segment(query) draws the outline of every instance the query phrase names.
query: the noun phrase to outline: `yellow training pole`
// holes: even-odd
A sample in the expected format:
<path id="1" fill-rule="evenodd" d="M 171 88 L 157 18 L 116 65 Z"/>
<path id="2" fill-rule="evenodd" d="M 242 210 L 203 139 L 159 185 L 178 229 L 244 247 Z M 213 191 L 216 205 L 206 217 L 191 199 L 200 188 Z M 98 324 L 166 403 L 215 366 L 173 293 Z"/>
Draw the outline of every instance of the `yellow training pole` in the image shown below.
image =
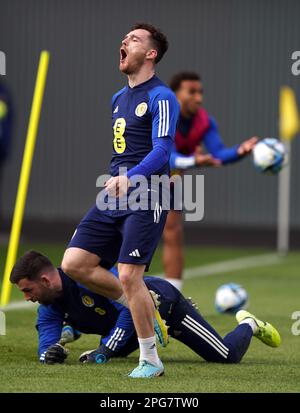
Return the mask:
<path id="1" fill-rule="evenodd" d="M 10 237 L 6 262 L 2 286 L 0 305 L 5 306 L 9 301 L 11 289 L 11 284 L 9 280 L 11 271 L 16 260 L 22 224 L 28 187 L 31 168 L 39 122 L 48 68 L 50 55 L 48 51 L 42 51 L 41 53 L 36 81 L 30 117 L 28 128 L 24 153 L 18 188 Z"/>

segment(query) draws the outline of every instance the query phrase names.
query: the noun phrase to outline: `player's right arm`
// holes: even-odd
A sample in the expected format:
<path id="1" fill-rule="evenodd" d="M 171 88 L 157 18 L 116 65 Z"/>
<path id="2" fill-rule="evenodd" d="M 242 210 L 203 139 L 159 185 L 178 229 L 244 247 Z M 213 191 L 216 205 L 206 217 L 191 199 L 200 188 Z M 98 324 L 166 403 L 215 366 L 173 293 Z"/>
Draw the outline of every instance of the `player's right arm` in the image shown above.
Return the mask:
<path id="1" fill-rule="evenodd" d="M 38 317 L 36 325 L 36 328 L 38 332 L 39 345 L 38 346 L 38 353 L 40 362 L 44 363 L 45 362 L 51 364 L 63 362 L 66 357 L 66 350 L 59 343 L 61 336 L 62 329 L 64 318 L 64 314 L 54 307 L 53 305 L 47 306 L 40 305 L 38 309 Z"/>
<path id="2" fill-rule="evenodd" d="M 176 132 L 176 127 L 180 109 L 175 95 L 169 88 L 161 87 L 150 95 L 149 107 L 152 117 L 152 149 L 141 162 L 129 170 L 126 176 L 122 176 L 112 177 L 106 182 L 105 187 L 108 193 L 119 196 L 125 195 L 130 184 L 130 178 L 136 175 L 141 175 L 149 179 L 153 175 L 158 173 L 168 164 Z"/>
<path id="3" fill-rule="evenodd" d="M 214 157 L 219 159 L 224 164 L 234 163 L 250 153 L 252 149 L 257 142 L 258 138 L 257 137 L 253 137 L 247 140 L 240 144 L 235 145 L 231 147 L 226 147 L 219 133 L 217 125 L 214 119 L 211 117 L 209 118 L 210 124 L 210 128 L 206 133 L 204 137 L 204 144 L 209 153 L 213 155 Z"/>
<path id="4" fill-rule="evenodd" d="M 101 337 L 101 343 L 98 349 L 84 352 L 80 357 L 79 360 L 84 363 L 94 363 L 101 364 L 106 363 L 109 359 L 113 357 L 117 357 L 124 352 L 126 353 L 126 349 L 130 340 L 135 333 L 134 325 L 131 314 L 128 308 L 124 307 L 124 306 L 113 301 L 111 301 L 116 308 L 120 310 L 118 317 L 115 324 L 106 336 Z"/>
<path id="5" fill-rule="evenodd" d="M 127 173 L 128 179 L 134 175 L 142 175 L 148 178 L 152 175 L 158 173 L 163 166 L 168 163 L 175 138 L 176 128 L 180 110 L 178 102 L 173 92 L 167 88 L 161 87 L 154 93 L 150 95 L 149 108 L 152 115 L 152 144 L 153 148 L 144 159 Z"/>

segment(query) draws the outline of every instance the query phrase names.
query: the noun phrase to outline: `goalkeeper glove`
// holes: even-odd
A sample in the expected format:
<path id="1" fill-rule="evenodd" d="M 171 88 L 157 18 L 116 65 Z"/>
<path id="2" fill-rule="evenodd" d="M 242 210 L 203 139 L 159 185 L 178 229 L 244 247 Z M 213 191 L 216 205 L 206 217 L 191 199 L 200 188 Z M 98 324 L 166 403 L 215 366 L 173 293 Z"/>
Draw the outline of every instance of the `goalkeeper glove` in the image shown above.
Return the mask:
<path id="1" fill-rule="evenodd" d="M 50 364 L 63 363 L 66 358 L 68 354 L 68 351 L 61 344 L 57 343 L 48 348 L 45 354 L 45 362 L 46 364 Z"/>
<path id="2" fill-rule="evenodd" d="M 95 350 L 90 350 L 83 353 L 81 355 L 78 360 L 83 363 L 91 363 L 102 364 L 107 362 L 110 358 L 114 356 L 114 352 L 107 347 L 103 344 L 102 344 Z"/>

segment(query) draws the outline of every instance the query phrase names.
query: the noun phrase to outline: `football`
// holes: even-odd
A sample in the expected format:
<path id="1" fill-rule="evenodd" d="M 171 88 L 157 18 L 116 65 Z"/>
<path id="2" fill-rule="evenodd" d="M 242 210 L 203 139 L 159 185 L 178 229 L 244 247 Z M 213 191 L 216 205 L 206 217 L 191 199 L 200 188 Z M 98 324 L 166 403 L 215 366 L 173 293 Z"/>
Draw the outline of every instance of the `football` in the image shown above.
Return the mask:
<path id="1" fill-rule="evenodd" d="M 247 307 L 249 298 L 247 291 L 241 285 L 234 283 L 229 283 L 220 286 L 216 291 L 215 300 L 215 306 L 216 310 L 220 313 L 235 313 L 238 311 Z"/>
<path id="2" fill-rule="evenodd" d="M 253 149 L 253 161 L 256 168 L 261 172 L 266 173 L 277 174 L 287 162 L 287 154 L 286 149 L 282 142 L 276 138 L 265 138 L 257 143 Z"/>

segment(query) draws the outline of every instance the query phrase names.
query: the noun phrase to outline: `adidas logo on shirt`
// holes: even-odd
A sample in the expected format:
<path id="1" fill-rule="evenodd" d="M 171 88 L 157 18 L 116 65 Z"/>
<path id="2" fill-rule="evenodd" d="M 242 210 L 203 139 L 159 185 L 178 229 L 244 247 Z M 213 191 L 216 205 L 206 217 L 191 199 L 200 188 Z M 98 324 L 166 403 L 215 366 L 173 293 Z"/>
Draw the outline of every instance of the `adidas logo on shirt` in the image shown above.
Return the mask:
<path id="1" fill-rule="evenodd" d="M 136 249 L 130 253 L 129 252 L 129 256 L 140 257 L 140 254 L 138 249 Z"/>

